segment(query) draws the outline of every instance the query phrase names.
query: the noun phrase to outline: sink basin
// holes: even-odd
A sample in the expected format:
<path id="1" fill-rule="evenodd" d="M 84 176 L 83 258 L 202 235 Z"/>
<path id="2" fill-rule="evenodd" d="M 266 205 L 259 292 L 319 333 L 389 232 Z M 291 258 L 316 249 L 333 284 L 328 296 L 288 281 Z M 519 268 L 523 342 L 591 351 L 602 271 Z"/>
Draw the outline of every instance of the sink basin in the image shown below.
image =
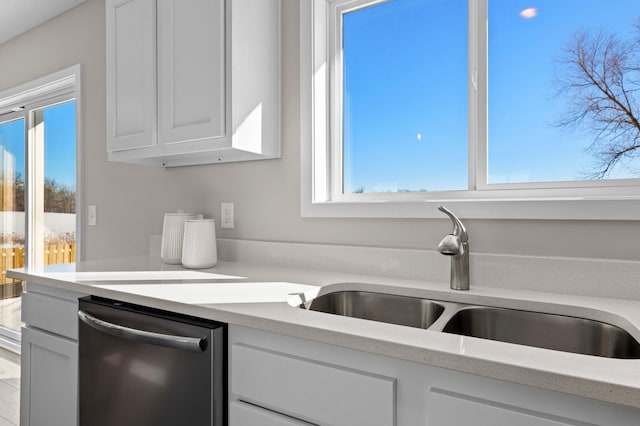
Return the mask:
<path id="1" fill-rule="evenodd" d="M 640 359 L 640 344 L 626 331 L 616 326 L 592 320 L 551 314 L 489 307 L 469 307 L 458 310 L 443 328 L 444 332 L 524 345 L 588 355 L 613 358 Z"/>
<path id="2" fill-rule="evenodd" d="M 553 314 L 478 305 L 471 305 L 390 294 L 364 291 L 337 291 L 316 297 L 308 303 L 299 305 L 300 308 L 332 314 L 425 329 L 516 344 L 554 350 L 601 357 L 625 359 L 640 359 L 640 344 L 631 334 L 619 327 L 594 320 Z M 443 314 L 442 320 L 432 327 Z"/>
<path id="3" fill-rule="evenodd" d="M 444 310 L 443 306 L 435 302 L 424 299 L 388 294 L 360 291 L 339 291 L 320 296 L 314 299 L 308 309 L 321 312 L 370 320 L 426 329 L 437 320 Z"/>

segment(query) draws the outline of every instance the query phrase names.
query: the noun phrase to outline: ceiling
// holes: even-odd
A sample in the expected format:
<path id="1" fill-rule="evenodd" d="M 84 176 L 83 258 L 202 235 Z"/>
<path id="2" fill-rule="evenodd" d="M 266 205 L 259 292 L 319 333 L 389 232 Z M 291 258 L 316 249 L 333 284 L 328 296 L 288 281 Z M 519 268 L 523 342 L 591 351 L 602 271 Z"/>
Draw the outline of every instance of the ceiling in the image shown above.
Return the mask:
<path id="1" fill-rule="evenodd" d="M 87 0 L 0 0 L 0 44 L 5 42 L 55 17 Z"/>

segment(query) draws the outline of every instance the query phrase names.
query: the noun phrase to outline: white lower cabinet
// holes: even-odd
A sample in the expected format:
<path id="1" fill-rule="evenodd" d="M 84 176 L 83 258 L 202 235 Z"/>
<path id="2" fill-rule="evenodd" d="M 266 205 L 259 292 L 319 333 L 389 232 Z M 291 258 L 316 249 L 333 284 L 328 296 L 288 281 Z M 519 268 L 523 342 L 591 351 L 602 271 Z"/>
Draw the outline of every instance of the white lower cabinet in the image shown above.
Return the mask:
<path id="1" fill-rule="evenodd" d="M 21 426 L 74 426 L 78 424 L 78 348 L 77 299 L 83 294 L 27 283 L 27 292 L 22 295 L 22 320 L 25 325 L 22 329 L 21 356 L 21 382 L 20 421 Z"/>
<path id="2" fill-rule="evenodd" d="M 429 424 L 440 426 L 456 426 L 468 424 L 485 425 L 547 426 L 578 426 L 594 425 L 586 422 L 544 413 L 544 406 L 537 410 L 533 410 L 516 406 L 503 404 L 493 401 L 462 394 L 456 394 L 432 388 L 430 397 Z"/>
<path id="3" fill-rule="evenodd" d="M 23 326 L 22 332 L 21 377 L 21 405 L 20 420 L 22 426 L 69 426 L 77 424 L 77 386 L 78 344 L 74 341 Z"/>
<path id="4" fill-rule="evenodd" d="M 297 357 L 279 351 L 275 352 L 235 342 L 231 347 L 232 371 L 232 392 L 248 402 L 292 416 L 315 424 L 338 425 L 359 424 L 371 426 L 385 426 L 393 424 L 395 415 L 395 379 L 327 363 L 319 362 L 313 359 Z"/>
<path id="5" fill-rule="evenodd" d="M 229 374 L 230 426 L 313 425 L 332 426 L 459 426 L 470 424 L 481 426 L 640 426 L 640 410 L 527 386 L 492 379 L 287 336 L 230 325 L 229 332 L 230 370 Z"/>

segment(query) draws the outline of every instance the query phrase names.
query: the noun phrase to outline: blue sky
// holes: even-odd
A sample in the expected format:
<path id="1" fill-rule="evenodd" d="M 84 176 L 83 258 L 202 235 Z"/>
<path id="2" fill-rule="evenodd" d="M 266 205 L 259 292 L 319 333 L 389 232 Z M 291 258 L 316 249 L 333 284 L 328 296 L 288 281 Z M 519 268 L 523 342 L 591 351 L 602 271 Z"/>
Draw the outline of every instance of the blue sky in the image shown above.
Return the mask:
<path id="1" fill-rule="evenodd" d="M 350 165 L 345 171 L 345 192 L 363 186 L 366 192 L 405 189 L 419 190 L 450 189 L 464 189 L 467 185 L 467 13 L 466 0 L 441 0 L 437 1 L 411 0 L 396 0 L 346 15 L 344 40 L 345 74 L 345 164 Z M 425 43 L 424 40 L 447 40 L 447 43 Z M 396 78 L 400 70 L 409 70 L 400 78 Z M 445 179 L 432 179 L 444 175 Z"/>
<path id="2" fill-rule="evenodd" d="M 57 182 L 75 189 L 76 181 L 76 160 L 75 101 L 48 108 L 44 111 L 45 131 L 45 177 L 55 178 Z"/>
<path id="3" fill-rule="evenodd" d="M 562 51 L 576 30 L 596 32 L 600 30 L 617 34 L 624 39 L 632 35 L 634 20 L 640 18 L 640 0 L 490 0 L 489 23 L 489 182 L 564 180 L 581 179 L 593 164 L 595 158 L 583 149 L 592 142 L 592 135 L 583 131 L 559 128 L 556 124 L 566 109 L 566 98 L 557 97 L 558 86 L 554 75 L 563 70 L 557 61 L 565 57 Z M 518 14 L 523 10 L 535 6 L 536 14 L 533 18 L 525 19 Z M 634 177 L 627 169 L 618 169 L 609 178 Z"/>
<path id="4" fill-rule="evenodd" d="M 406 189 L 446 190 L 467 189 L 467 0 L 393 0 L 345 16 L 345 193 L 363 186 L 366 192 Z M 554 76 L 564 47 L 576 30 L 608 30 L 628 38 L 635 18 L 640 17 L 640 0 L 489 0 L 489 183 L 581 179 L 594 160 L 584 149 L 591 141 L 589 134 L 559 128 L 555 125 L 565 109 L 565 100 L 555 96 L 557 89 Z M 609 176 L 613 178 L 633 177 L 628 171 L 622 170 Z M 535 7 L 535 12 L 523 17 L 521 11 Z"/>
<path id="5" fill-rule="evenodd" d="M 76 142 L 75 133 L 75 102 L 69 102 L 44 109 L 45 135 L 45 177 L 53 178 L 59 183 L 74 189 L 76 184 L 75 169 L 75 146 Z M 15 157 L 15 170 L 20 172 L 24 178 L 24 120 L 18 120 L 0 125 L 0 144 Z"/>

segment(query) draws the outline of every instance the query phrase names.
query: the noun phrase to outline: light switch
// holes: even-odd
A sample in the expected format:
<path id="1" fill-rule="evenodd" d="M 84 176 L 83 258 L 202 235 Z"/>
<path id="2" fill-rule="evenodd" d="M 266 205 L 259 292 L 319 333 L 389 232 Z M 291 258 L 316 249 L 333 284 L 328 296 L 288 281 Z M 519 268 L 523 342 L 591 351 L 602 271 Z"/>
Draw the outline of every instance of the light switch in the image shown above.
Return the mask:
<path id="1" fill-rule="evenodd" d="M 89 205 L 88 208 L 88 225 L 91 226 L 96 226 L 97 222 L 97 207 L 94 205 Z"/>

